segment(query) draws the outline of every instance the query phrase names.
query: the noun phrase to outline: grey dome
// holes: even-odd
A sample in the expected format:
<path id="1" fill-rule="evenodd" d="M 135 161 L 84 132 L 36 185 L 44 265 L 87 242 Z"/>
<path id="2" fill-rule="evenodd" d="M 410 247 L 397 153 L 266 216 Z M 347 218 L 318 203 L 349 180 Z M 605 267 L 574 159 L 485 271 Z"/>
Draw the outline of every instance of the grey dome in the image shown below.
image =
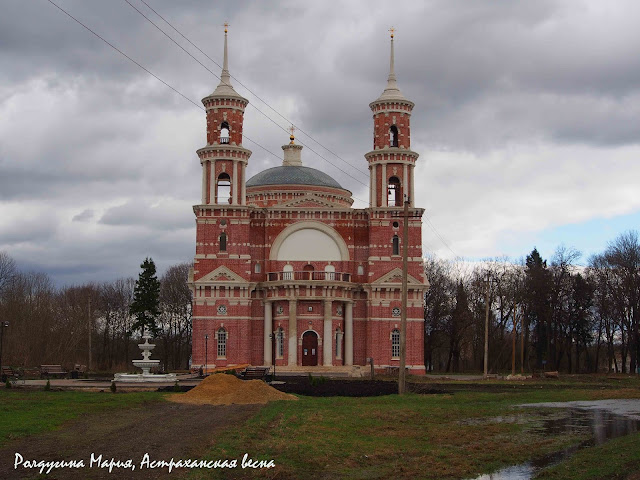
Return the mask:
<path id="1" fill-rule="evenodd" d="M 265 170 L 255 175 L 248 180 L 246 184 L 247 187 L 253 187 L 267 185 L 309 185 L 338 188 L 344 190 L 338 182 L 325 173 L 310 167 L 298 166 L 280 166 Z"/>

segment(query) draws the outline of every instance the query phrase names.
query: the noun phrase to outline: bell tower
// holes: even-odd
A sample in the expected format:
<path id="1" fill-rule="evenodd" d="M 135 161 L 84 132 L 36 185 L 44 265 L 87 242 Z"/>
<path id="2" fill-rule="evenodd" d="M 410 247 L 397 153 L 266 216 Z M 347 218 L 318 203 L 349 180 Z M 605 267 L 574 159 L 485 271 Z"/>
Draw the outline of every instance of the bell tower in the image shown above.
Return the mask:
<path id="1" fill-rule="evenodd" d="M 194 365 L 221 366 L 245 362 L 251 350 L 251 296 L 250 271 L 252 259 L 249 243 L 250 231 L 250 209 L 246 204 L 245 171 L 251 152 L 243 147 L 243 119 L 248 100 L 237 93 L 232 86 L 228 65 L 227 24 L 225 24 L 224 43 L 224 57 L 220 83 L 213 92 L 202 100 L 206 110 L 206 145 L 196 151 L 202 166 L 202 190 L 201 203 L 192 207 L 196 217 L 196 252 L 189 282 L 193 294 L 192 355 Z"/>
<path id="2" fill-rule="evenodd" d="M 228 24 L 225 23 L 224 50 L 224 56 L 221 80 L 215 91 L 201 101 L 206 109 L 206 146 L 197 151 L 202 167 L 202 195 L 201 204 L 206 205 L 246 205 L 245 180 L 246 165 L 252 152 L 242 147 L 243 121 L 245 108 L 249 103 L 247 99 L 241 96 L 233 89 L 228 68 L 228 55 L 227 40 Z"/>
<path id="3" fill-rule="evenodd" d="M 378 364 L 399 368 L 402 330 L 402 316 L 406 318 L 406 364 L 418 371 L 424 371 L 424 310 L 423 306 L 424 292 L 428 286 L 424 272 L 422 253 L 422 217 L 424 209 L 415 207 L 414 167 L 419 155 L 411 149 L 411 136 L 410 121 L 414 103 L 406 99 L 398 87 L 394 67 L 394 31 L 392 27 L 390 46 L 390 67 L 386 87 L 380 96 L 369 105 L 373 114 L 373 150 L 365 154 L 370 169 L 370 204 L 367 210 L 369 227 L 368 234 L 367 283 L 363 285 L 367 296 L 367 318 L 376 321 L 367 323 L 368 347 L 367 356 L 374 358 Z M 404 253 L 405 245 L 407 253 L 407 283 L 406 298 L 403 291 Z M 409 201 L 406 216 L 404 212 L 405 201 Z"/>
<path id="4" fill-rule="evenodd" d="M 373 113 L 374 127 L 373 150 L 364 155 L 369 164 L 370 176 L 370 208 L 399 207 L 403 205 L 405 195 L 409 197 L 410 207 L 414 207 L 414 171 L 415 163 L 419 155 L 410 149 L 410 118 L 414 103 L 406 99 L 398 87 L 394 67 L 394 28 L 391 32 L 390 68 L 386 87 L 380 97 L 369 104 Z"/>

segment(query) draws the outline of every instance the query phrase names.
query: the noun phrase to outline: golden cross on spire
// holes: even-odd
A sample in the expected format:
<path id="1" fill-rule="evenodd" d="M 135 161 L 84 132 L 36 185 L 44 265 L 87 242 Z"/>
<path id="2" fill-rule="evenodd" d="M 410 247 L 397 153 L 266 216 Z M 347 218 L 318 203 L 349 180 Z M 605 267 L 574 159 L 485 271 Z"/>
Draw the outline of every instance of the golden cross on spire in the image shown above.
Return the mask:
<path id="1" fill-rule="evenodd" d="M 392 26 L 389 30 L 389 32 L 391 33 L 391 37 L 393 40 L 394 36 L 394 32 L 397 30 Z"/>
<path id="2" fill-rule="evenodd" d="M 224 29 L 225 35 L 228 31 L 228 27 L 231 25 L 227 22 L 223 23 Z"/>
<path id="3" fill-rule="evenodd" d="M 294 138 L 295 140 L 294 134 L 295 128 L 292 124 L 288 130 L 290 131 L 290 144 L 294 144 Z"/>

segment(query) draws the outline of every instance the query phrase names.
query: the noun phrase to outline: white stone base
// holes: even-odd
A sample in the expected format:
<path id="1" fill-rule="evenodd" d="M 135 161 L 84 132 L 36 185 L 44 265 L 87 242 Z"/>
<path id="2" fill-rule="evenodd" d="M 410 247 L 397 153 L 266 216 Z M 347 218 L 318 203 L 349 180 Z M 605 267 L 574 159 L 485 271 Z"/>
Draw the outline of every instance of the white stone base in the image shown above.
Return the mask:
<path id="1" fill-rule="evenodd" d="M 139 383 L 174 383 L 178 380 L 176 374 L 135 374 L 117 373 L 114 377 L 114 381 L 118 382 Z"/>

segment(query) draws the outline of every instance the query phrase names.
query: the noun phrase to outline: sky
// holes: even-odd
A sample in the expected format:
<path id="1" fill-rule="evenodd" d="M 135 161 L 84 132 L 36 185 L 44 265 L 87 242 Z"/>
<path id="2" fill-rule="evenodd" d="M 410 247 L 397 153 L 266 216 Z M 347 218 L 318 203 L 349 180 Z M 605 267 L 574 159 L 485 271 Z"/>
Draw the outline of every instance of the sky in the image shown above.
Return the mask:
<path id="1" fill-rule="evenodd" d="M 245 147 L 252 151 L 246 178 L 281 163 L 290 124 L 296 125 L 304 165 L 325 171 L 353 193 L 355 209 L 367 207 L 368 177 L 364 154 L 372 149 L 373 117 L 368 105 L 384 90 L 389 67 L 389 27 L 395 27 L 395 69 L 400 89 L 415 105 L 411 119 L 411 147 L 417 153 L 415 205 L 426 209 L 423 225 L 423 254 L 471 260 L 507 256 L 515 260 L 537 248 L 548 259 L 560 245 L 580 250 L 582 265 L 626 230 L 637 230 L 640 223 L 640 28 L 640 2 L 571 1 L 453 0 L 391 2 L 374 0 L 341 2 L 258 1 L 225 2 L 150 0 L 109 1 L 51 0 L 171 87 L 164 84 L 70 18 L 47 0 L 0 0 L 0 247 L 24 270 L 44 271 L 60 286 L 137 276 L 145 256 L 154 258 L 160 273 L 173 264 L 192 261 L 195 251 L 195 218 L 191 206 L 200 202 L 201 168 L 195 151 L 205 145 L 205 115 L 199 102 L 219 84 L 220 68 L 188 42 L 185 37 L 221 66 L 225 21 L 229 23 L 229 66 L 235 90 L 251 101 L 244 118 Z M 197 62 L 165 35 L 170 36 L 204 65 Z"/>

